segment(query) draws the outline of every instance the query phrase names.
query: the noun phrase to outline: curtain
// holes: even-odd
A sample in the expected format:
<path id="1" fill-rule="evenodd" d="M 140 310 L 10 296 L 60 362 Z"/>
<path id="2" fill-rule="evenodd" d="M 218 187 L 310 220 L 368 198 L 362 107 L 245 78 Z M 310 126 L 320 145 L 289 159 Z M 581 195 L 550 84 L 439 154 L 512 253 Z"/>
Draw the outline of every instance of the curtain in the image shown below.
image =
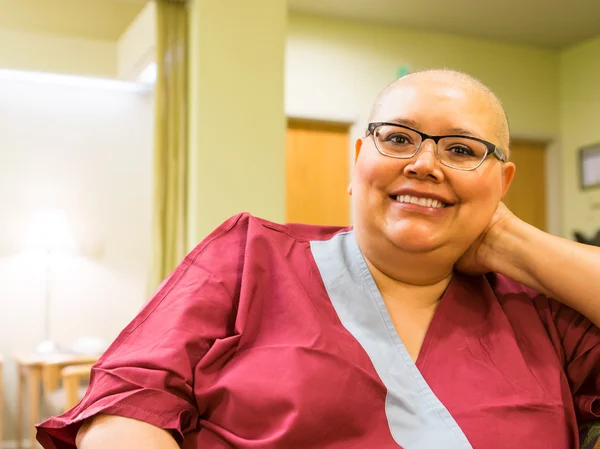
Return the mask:
<path id="1" fill-rule="evenodd" d="M 152 292 L 168 275 L 183 258 L 186 252 L 187 190 L 187 169 L 188 91 L 188 14 L 185 1 L 177 0 L 156 0 L 156 49 L 157 77 L 155 89 L 154 182 L 152 265 L 149 281 L 149 288 Z"/>

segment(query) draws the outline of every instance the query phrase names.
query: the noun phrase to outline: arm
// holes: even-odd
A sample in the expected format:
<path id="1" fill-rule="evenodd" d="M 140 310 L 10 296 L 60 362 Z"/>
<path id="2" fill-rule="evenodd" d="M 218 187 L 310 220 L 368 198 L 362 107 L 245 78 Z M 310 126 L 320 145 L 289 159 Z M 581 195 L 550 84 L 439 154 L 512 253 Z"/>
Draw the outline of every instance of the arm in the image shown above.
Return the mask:
<path id="1" fill-rule="evenodd" d="M 538 310 L 552 339 L 558 354 L 564 365 L 564 372 L 568 380 L 579 424 L 596 422 L 600 417 L 600 248 L 583 245 L 547 234 L 525 223 L 510 212 L 501 202 L 495 215 L 486 229 L 457 262 L 456 269 L 472 275 L 495 272 L 529 287 L 546 297 L 537 303 L 543 307 Z"/>
<path id="2" fill-rule="evenodd" d="M 491 227 L 483 243 L 484 247 L 482 254 L 484 265 L 492 271 L 497 272 L 528 286 L 545 295 L 559 301 L 577 311 L 586 317 L 598 327 L 600 327 L 600 248 L 594 247 L 573 242 L 545 233 L 510 214 Z"/>
<path id="3" fill-rule="evenodd" d="M 167 279 L 139 313 L 125 328 L 93 367 L 86 395 L 77 406 L 64 414 L 50 419 L 38 425 L 37 440 L 47 449 L 76 449 L 76 435 L 81 425 L 96 416 L 113 416 L 87 425 L 78 437 L 84 448 L 134 447 L 172 448 L 173 438 L 180 444 L 199 430 L 199 416 L 206 412 L 206 404 L 197 402 L 196 385 L 202 381 L 202 373 L 195 369 L 209 350 L 213 359 L 219 359 L 221 348 L 213 342 L 233 336 L 237 307 L 247 307 L 236 290 L 241 281 L 244 259 L 241 255 L 248 232 L 249 215 L 240 215 L 226 222 L 192 251 Z M 138 442 L 138 427 L 149 441 Z M 171 446 L 162 443 L 168 435 Z M 246 295 L 243 300 L 249 302 L 252 296 Z M 144 421 L 149 427 L 140 425 L 138 421 Z M 166 429 L 162 434 L 155 429 Z"/>
<path id="4" fill-rule="evenodd" d="M 106 448 L 121 449 L 179 449 L 178 445 L 170 433 L 166 431 L 142 421 L 122 417 L 106 415 L 99 415 L 84 422 L 77 435 L 76 444 L 77 449 L 102 449 Z"/>

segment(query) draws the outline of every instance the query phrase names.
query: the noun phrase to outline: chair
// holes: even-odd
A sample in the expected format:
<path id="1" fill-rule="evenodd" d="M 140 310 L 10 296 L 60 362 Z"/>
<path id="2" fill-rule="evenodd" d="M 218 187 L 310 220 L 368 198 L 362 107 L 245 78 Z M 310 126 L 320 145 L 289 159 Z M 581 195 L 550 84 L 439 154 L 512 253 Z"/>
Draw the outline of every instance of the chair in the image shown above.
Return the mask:
<path id="1" fill-rule="evenodd" d="M 587 238 L 583 233 L 579 232 L 578 231 L 574 232 L 574 236 L 577 242 L 600 247 L 600 230 L 598 230 L 595 236 L 590 239 Z"/>
<path id="2" fill-rule="evenodd" d="M 78 361 L 72 361 L 68 365 L 64 361 L 50 362 L 46 362 L 43 367 L 42 376 L 44 399 L 46 404 L 49 408 L 49 412 L 53 415 L 58 415 L 68 410 L 76 405 L 83 396 L 87 389 L 87 385 L 82 385 L 82 381 L 89 378 L 92 365 L 90 359 L 83 358 Z"/>
<path id="3" fill-rule="evenodd" d="M 65 409 L 69 410 L 77 405 L 85 393 L 87 387 L 82 387 L 82 383 L 88 383 L 91 374 L 92 364 L 82 364 L 80 365 L 73 365 L 65 367 L 61 371 L 61 376 L 63 387 L 65 391 Z"/>
<path id="4" fill-rule="evenodd" d="M 580 429 L 580 449 L 600 449 L 600 420 L 590 425 L 585 426 Z"/>

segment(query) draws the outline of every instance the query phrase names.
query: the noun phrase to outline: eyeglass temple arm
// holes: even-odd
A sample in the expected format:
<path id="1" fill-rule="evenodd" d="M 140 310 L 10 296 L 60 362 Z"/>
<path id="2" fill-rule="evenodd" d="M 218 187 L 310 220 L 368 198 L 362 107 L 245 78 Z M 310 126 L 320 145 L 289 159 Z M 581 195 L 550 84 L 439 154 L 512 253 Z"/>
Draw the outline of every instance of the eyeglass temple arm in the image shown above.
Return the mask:
<path id="1" fill-rule="evenodd" d="M 506 162 L 506 157 L 503 151 L 499 148 L 495 146 L 493 152 L 491 153 L 495 155 L 494 156 L 502 162 Z"/>

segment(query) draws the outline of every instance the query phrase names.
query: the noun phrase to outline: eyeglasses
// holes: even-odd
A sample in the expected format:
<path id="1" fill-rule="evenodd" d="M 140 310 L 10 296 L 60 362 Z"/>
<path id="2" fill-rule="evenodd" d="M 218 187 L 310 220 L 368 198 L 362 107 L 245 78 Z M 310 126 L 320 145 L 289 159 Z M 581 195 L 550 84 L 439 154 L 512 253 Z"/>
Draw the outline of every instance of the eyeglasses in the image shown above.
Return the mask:
<path id="1" fill-rule="evenodd" d="M 437 136 L 431 136 L 411 128 L 393 123 L 383 122 L 374 122 L 368 124 L 367 136 L 372 135 L 377 151 L 384 156 L 401 159 L 410 159 L 420 150 L 423 140 L 432 139 L 436 145 L 435 154 L 441 163 L 450 168 L 466 171 L 476 170 L 488 156 L 492 155 L 502 162 L 507 161 L 504 152 L 494 144 L 479 138 L 459 135 Z"/>

